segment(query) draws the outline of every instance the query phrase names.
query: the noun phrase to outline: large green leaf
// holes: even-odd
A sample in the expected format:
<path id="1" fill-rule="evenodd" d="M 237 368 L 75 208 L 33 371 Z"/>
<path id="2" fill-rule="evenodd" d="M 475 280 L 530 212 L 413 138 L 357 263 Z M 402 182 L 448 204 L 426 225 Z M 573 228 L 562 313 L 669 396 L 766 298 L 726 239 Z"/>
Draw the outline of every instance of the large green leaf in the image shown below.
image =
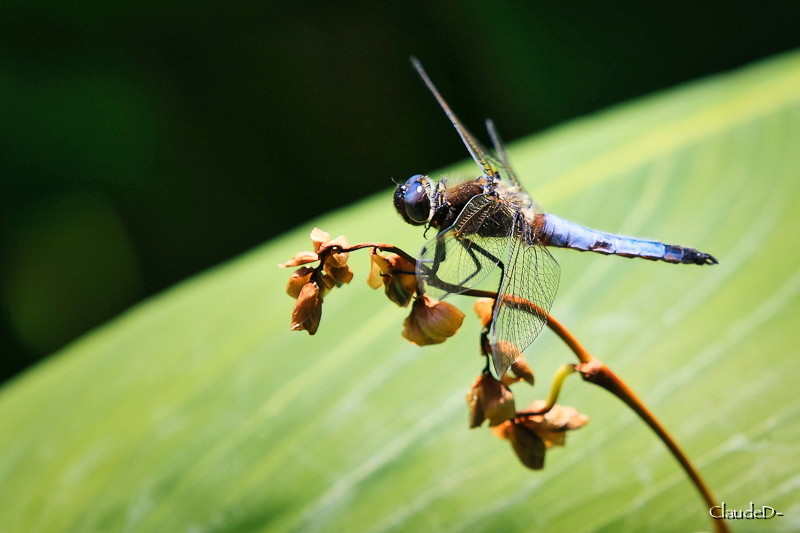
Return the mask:
<path id="1" fill-rule="evenodd" d="M 88 335 L 3 389 L 0 399 L 0 531 L 532 531 L 690 530 L 710 527 L 698 496 L 660 442 L 616 398 L 576 378 L 567 382 L 561 400 L 591 415 L 591 424 L 569 436 L 567 448 L 550 451 L 544 472 L 526 471 L 507 445 L 484 430 L 467 430 L 464 392 L 482 364 L 477 355 L 478 321 L 470 315 L 458 335 L 442 345 L 419 349 L 399 336 L 405 312 L 362 283 L 368 268 L 366 253 L 351 256 L 357 280 L 327 297 L 318 335 L 288 332 L 291 301 L 282 291 L 288 273 L 274 266 L 309 245 L 306 236 L 314 224 L 356 242 L 382 240 L 416 251 L 423 240 L 419 230 L 405 226 L 393 212 L 388 193 L 330 215 L 151 300 Z M 800 215 L 800 54 L 792 54 L 595 115 L 512 146 L 511 159 L 530 190 L 548 210 L 589 226 L 694 246 L 717 256 L 721 263 L 713 267 L 678 266 L 556 250 L 563 269 L 561 291 L 552 310 L 591 350 L 630 383 L 671 429 L 727 506 L 772 505 L 785 517 L 740 524 L 741 529 L 799 530 L 800 405 L 793 392 L 800 377 L 797 316 L 800 311 L 797 233 Z M 535 389 L 517 388 L 519 404 L 544 395 L 550 371 L 573 357 L 547 330 L 528 352 L 541 381 Z M 299 205 L 310 192 L 296 186 L 279 199 Z M 338 180 L 359 169 L 339 169 Z M 475 172 L 468 163 L 451 171 Z M 442 135 L 455 135 L 442 119 Z"/>

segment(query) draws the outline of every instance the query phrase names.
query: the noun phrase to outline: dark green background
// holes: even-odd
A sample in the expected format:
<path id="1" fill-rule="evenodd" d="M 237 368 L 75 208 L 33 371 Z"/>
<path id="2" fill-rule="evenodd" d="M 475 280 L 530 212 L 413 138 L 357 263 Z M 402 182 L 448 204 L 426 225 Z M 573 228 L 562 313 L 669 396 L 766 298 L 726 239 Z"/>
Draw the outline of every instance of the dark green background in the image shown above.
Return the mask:
<path id="1" fill-rule="evenodd" d="M 594 110 L 691 79 L 737 66 L 800 45 L 800 3 L 749 2 L 721 4 L 663 3 L 656 7 L 645 3 L 407 2 L 392 8 L 377 8 L 371 3 L 298 7 L 262 2 L 142 2 L 125 6 L 86 1 L 67 4 L 7 2 L 0 9 L 0 358 L 0 379 L 9 377 L 132 303 L 254 246 L 317 215 L 383 189 L 413 173 L 429 171 L 466 157 L 465 151 L 407 61 L 410 54 L 418 56 L 455 110 L 473 130 L 480 130 L 483 119 L 491 115 L 509 141 Z"/>

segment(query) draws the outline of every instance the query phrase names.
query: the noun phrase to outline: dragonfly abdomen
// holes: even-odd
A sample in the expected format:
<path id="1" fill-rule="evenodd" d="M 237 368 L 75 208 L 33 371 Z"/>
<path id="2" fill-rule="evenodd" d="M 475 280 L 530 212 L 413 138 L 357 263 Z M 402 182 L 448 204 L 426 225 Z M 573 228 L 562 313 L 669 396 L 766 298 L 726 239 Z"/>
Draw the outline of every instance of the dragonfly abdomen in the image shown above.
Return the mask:
<path id="1" fill-rule="evenodd" d="M 538 233 L 541 243 L 545 245 L 629 257 L 639 257 L 650 260 L 659 260 L 671 263 L 694 264 L 716 264 L 717 260 L 712 256 L 692 248 L 612 234 L 590 229 L 579 225 L 551 214 L 542 214 L 540 218 L 535 225 L 538 229 Z"/>

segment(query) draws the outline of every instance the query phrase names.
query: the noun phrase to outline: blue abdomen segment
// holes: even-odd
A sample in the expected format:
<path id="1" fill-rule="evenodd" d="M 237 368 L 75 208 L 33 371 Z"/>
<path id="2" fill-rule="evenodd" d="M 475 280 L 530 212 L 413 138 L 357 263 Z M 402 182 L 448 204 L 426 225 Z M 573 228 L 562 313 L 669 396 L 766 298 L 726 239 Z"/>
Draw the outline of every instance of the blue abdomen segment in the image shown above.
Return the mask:
<path id="1" fill-rule="evenodd" d="M 691 248 L 611 234 L 587 228 L 553 215 L 546 214 L 541 229 L 540 238 L 543 245 L 568 248 L 584 251 L 590 251 L 627 257 L 639 257 L 651 260 L 659 260 L 671 263 L 696 264 L 716 264 L 717 260 L 712 256 Z"/>

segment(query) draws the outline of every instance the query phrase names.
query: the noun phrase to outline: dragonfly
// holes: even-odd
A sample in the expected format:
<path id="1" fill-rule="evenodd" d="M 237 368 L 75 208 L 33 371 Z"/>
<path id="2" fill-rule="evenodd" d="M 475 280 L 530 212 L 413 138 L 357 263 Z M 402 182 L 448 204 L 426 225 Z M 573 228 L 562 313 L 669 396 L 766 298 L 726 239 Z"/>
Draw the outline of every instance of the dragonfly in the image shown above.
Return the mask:
<path id="1" fill-rule="evenodd" d="M 512 364 L 535 339 L 545 324 L 559 284 L 560 267 L 546 247 L 556 247 L 681 264 L 709 265 L 719 263 L 713 256 L 692 248 L 608 233 L 588 228 L 541 210 L 525 190 L 510 166 L 505 148 L 493 122 L 487 119 L 486 125 L 494 150 L 490 152 L 467 130 L 453 112 L 416 58 L 411 58 L 412 64 L 457 132 L 480 171 L 478 178 L 452 182 L 444 178 L 436 182 L 426 175 L 416 174 L 397 186 L 393 198 L 395 208 L 407 223 L 436 230 L 437 234 L 423 245 L 416 267 L 416 274 L 420 291 L 440 300 L 475 288 L 499 269 L 499 283 L 487 334 L 490 369 L 497 379 L 502 377 Z"/>

